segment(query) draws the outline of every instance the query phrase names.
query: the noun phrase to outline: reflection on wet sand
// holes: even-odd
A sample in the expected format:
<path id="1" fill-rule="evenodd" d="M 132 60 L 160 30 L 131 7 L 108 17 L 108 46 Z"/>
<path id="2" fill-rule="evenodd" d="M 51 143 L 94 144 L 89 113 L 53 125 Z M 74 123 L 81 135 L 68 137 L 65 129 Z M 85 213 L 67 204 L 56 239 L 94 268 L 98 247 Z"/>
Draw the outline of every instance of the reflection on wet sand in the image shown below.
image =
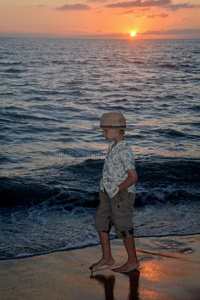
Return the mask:
<path id="1" fill-rule="evenodd" d="M 103 285 L 105 292 L 105 300 L 114 300 L 114 293 L 115 277 L 114 275 L 106 276 L 102 274 L 95 275 L 91 274 L 91 279 L 95 279 Z M 128 273 L 124 273 L 124 275 L 129 277 L 130 284 L 129 287 L 129 294 L 127 300 L 139 300 L 139 281 L 140 273 L 138 270 L 134 270 L 134 271 Z"/>
<path id="2" fill-rule="evenodd" d="M 128 300 L 139 300 L 139 280 L 140 274 L 139 270 L 135 270 L 133 271 L 125 274 L 128 276 L 129 276 L 130 284 L 129 290 L 130 288 L 129 296 Z"/>
<path id="3" fill-rule="evenodd" d="M 95 279 L 99 282 L 104 286 L 105 294 L 105 300 L 114 300 L 114 289 L 115 281 L 115 277 L 114 275 L 106 276 L 101 274 L 95 275 L 92 274 L 91 277 L 91 279 Z"/>

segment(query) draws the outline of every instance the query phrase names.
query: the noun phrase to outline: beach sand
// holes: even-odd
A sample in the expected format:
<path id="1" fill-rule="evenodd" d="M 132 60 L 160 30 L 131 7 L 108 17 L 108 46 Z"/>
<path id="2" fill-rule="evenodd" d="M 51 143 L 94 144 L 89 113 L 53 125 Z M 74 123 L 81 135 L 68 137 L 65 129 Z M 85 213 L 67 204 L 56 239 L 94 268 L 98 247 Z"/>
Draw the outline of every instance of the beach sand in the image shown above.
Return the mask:
<path id="1" fill-rule="evenodd" d="M 167 237 L 135 238 L 138 257 L 140 261 L 140 268 L 127 274 L 122 274 L 116 273 L 109 269 L 104 269 L 91 273 L 88 267 L 100 258 L 101 252 L 101 245 L 75 250 L 55 252 L 50 254 L 43 255 L 26 258 L 0 261 L 0 299 L 17 299 L 58 300 L 62 299 L 77 300 L 95 299 L 96 300 L 105 299 L 109 300 L 116 299 L 160 299 L 191 299 L 195 300 L 200 299 L 200 258 L 199 254 L 200 246 L 200 235 L 195 235 L 191 236 L 179 237 L 174 236 Z M 122 241 L 116 239 L 111 241 L 113 253 L 116 260 L 116 265 L 122 264 L 126 259 L 126 254 Z"/>

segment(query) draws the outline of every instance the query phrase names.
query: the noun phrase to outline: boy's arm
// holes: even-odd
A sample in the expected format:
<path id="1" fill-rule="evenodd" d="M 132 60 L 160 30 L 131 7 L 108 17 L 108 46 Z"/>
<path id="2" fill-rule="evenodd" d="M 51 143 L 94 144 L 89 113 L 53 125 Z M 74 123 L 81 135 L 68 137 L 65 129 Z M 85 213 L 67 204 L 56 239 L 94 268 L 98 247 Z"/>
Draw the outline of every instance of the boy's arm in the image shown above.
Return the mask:
<path id="1" fill-rule="evenodd" d="M 138 177 L 137 173 L 135 169 L 130 169 L 126 171 L 128 175 L 128 177 L 118 186 L 119 190 L 119 192 L 129 187 L 138 181 Z"/>

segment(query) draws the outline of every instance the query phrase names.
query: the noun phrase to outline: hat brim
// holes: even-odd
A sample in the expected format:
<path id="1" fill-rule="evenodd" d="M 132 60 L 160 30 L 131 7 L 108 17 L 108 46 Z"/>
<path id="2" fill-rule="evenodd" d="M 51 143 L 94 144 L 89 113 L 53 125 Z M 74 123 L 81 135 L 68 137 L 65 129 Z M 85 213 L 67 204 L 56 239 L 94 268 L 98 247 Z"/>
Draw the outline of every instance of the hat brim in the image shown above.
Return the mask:
<path id="1" fill-rule="evenodd" d="M 103 126 L 101 127 L 93 127 L 93 129 L 99 131 L 107 129 L 119 129 L 127 131 L 132 131 L 133 129 L 134 128 L 126 127 L 112 127 L 108 126 L 110 127 L 106 126 L 105 127 Z"/>

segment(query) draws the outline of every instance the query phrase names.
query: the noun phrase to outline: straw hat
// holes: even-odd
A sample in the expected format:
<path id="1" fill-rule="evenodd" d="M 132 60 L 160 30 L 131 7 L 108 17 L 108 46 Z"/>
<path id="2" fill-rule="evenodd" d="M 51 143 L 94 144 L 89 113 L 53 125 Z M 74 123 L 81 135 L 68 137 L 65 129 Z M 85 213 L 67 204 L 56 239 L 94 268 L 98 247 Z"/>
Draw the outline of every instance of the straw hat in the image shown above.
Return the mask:
<path id="1" fill-rule="evenodd" d="M 123 114 L 115 112 L 111 112 L 107 113 L 104 113 L 101 118 L 100 121 L 100 128 L 99 127 L 95 129 L 109 129 L 109 128 L 116 129 L 130 130 L 130 129 L 126 127 L 126 120 Z"/>

